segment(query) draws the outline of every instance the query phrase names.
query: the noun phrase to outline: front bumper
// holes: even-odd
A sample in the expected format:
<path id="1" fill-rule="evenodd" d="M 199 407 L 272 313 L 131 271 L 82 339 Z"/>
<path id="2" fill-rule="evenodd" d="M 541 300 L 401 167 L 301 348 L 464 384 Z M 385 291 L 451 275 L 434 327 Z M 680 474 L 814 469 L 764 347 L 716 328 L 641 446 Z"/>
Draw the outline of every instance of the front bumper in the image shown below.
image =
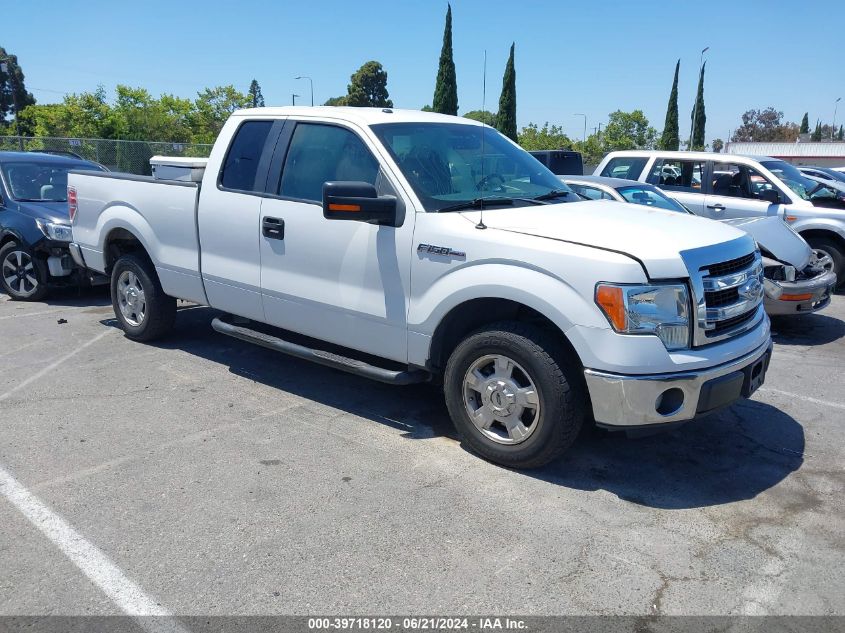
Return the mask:
<path id="1" fill-rule="evenodd" d="M 689 420 L 715 411 L 729 405 L 741 397 L 749 397 L 764 381 L 773 345 L 770 340 L 752 352 L 730 362 L 714 367 L 695 371 L 667 374 L 629 375 L 614 374 L 588 369 L 584 373 L 592 404 L 594 418 L 598 426 L 627 429 Z"/>
<path id="2" fill-rule="evenodd" d="M 770 315 L 781 315 L 806 314 L 818 311 L 824 308 L 829 304 L 837 279 L 836 274 L 831 270 L 811 279 L 799 280 L 795 282 L 764 280 L 765 292 L 764 303 L 766 312 Z M 793 298 L 811 295 L 802 299 Z"/>
<path id="3" fill-rule="evenodd" d="M 85 269 L 87 268 L 80 248 L 78 244 L 71 242 L 68 246 L 69 251 L 71 256 L 73 260 L 80 268 Z"/>

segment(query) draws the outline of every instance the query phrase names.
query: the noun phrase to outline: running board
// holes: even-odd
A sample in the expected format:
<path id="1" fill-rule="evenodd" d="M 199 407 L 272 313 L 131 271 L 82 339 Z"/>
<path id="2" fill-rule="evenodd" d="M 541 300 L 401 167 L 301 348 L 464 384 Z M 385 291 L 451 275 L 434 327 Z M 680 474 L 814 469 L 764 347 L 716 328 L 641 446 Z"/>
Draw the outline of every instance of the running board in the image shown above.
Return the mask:
<path id="1" fill-rule="evenodd" d="M 219 316 L 212 320 L 212 327 L 217 332 L 299 358 L 389 384 L 396 385 L 404 385 L 429 381 L 430 376 L 427 372 L 420 370 L 392 370 L 372 365 L 363 361 L 343 356 L 323 350 L 315 349 L 284 340 L 275 336 L 246 327 L 229 323 Z"/>

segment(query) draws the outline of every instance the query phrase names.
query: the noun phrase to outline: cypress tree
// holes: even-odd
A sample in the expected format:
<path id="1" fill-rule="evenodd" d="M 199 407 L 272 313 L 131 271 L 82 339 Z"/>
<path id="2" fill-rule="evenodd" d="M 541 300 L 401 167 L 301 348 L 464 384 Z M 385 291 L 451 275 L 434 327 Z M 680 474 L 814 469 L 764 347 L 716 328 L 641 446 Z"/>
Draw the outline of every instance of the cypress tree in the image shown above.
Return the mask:
<path id="1" fill-rule="evenodd" d="M 837 135 L 837 140 L 842 141 L 845 139 L 845 129 L 841 124 Z"/>
<path id="2" fill-rule="evenodd" d="M 705 138 L 706 116 L 704 97 L 704 78 L 706 61 L 701 68 L 696 99 L 696 103 L 692 115 L 693 116 L 692 125 L 693 133 L 691 150 L 703 150 L 705 146 Z"/>
<path id="3" fill-rule="evenodd" d="M 441 53 L 432 106 L 433 111 L 451 115 L 457 115 L 458 109 L 458 103 L 455 65 L 453 60 L 452 39 L 452 16 L 450 3 L 448 4 Z"/>
<path id="4" fill-rule="evenodd" d="M 677 60 L 672 87 L 670 94 L 664 126 L 663 132 L 660 141 L 660 149 L 668 151 L 678 151 L 680 142 L 679 137 L 678 110 L 678 90 L 679 70 L 680 60 Z"/>
<path id="5" fill-rule="evenodd" d="M 515 142 L 519 141 L 518 140 L 516 114 L 516 91 L 515 78 L 514 55 L 515 44 L 513 42 L 503 78 L 502 90 L 499 103 L 499 110 L 496 116 L 496 126 L 497 130 Z"/>
<path id="6" fill-rule="evenodd" d="M 817 120 L 817 124 L 813 133 L 811 137 L 811 141 L 816 142 L 820 142 L 822 139 L 822 130 L 821 123 Z"/>
<path id="7" fill-rule="evenodd" d="M 802 119 L 799 131 L 800 135 L 801 134 L 809 133 L 809 125 L 808 114 L 806 111 Z"/>
<path id="8" fill-rule="evenodd" d="M 252 79 L 248 92 L 248 96 L 250 101 L 250 108 L 265 107 L 265 102 L 261 90 L 261 88 L 256 79 Z"/>

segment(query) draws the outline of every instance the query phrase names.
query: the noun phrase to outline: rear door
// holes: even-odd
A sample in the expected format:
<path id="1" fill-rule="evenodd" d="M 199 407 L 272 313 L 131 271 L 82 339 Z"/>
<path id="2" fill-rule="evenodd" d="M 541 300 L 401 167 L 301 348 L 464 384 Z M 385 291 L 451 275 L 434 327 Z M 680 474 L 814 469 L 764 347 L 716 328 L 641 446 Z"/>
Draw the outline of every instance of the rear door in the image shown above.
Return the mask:
<path id="1" fill-rule="evenodd" d="M 760 198 L 760 193 L 767 189 L 779 189 L 755 168 L 740 163 L 727 160 L 723 162 L 711 161 L 710 180 L 710 189 L 706 197 L 705 213 L 709 217 L 716 219 L 752 217 L 762 217 L 780 214 L 783 205 L 772 204 Z"/>
<path id="2" fill-rule="evenodd" d="M 681 159 L 657 158 L 651 166 L 646 182 L 658 187 L 671 197 L 682 203 L 696 215 L 707 215 L 705 208 L 705 183 L 706 161 L 698 159 Z"/>
<path id="3" fill-rule="evenodd" d="M 214 148 L 226 154 L 218 159 L 213 154 L 208 164 L 223 164 L 218 174 L 207 171 L 200 194 L 200 211 L 198 215 L 198 231 L 201 248 L 201 270 L 209 305 L 227 312 L 263 322 L 264 316 L 260 285 L 260 261 L 259 238 L 260 212 L 269 166 L 276 140 L 284 125 L 284 120 L 245 120 L 232 116 L 225 126 L 237 127 L 228 148 Z M 221 136 L 228 132 L 225 127 Z"/>
<path id="4" fill-rule="evenodd" d="M 396 195 L 402 210 L 404 205 L 390 176 L 383 170 L 375 153 L 377 149 L 359 130 L 347 125 L 290 121 L 279 141 L 268 181 L 268 193 L 261 203 L 261 288 L 267 323 L 272 325 L 386 358 L 403 362 L 407 360 L 407 299 L 409 295 L 411 244 L 414 215 L 410 209 L 400 227 L 381 226 L 353 221 L 324 219 L 322 207 L 322 188 L 325 181 L 356 181 L 374 184 L 380 194 Z"/>

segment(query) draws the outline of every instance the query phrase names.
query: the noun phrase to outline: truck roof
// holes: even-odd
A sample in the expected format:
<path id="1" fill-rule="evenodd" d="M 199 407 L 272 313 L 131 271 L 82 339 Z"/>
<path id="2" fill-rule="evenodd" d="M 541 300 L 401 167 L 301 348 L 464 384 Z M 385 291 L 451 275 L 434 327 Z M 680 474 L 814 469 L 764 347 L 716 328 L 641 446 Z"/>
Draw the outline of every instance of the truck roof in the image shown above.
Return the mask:
<path id="1" fill-rule="evenodd" d="M 308 116 L 330 119 L 337 119 L 356 123 L 365 126 L 382 123 L 401 122 L 426 122 L 457 123 L 480 126 L 484 124 L 468 118 L 418 110 L 366 107 L 328 106 L 286 106 L 243 109 L 235 111 L 232 116 L 256 118 L 265 117 Z"/>
<path id="2" fill-rule="evenodd" d="M 712 152 L 686 151 L 639 150 L 621 150 L 612 152 L 608 155 L 619 156 L 657 156 L 674 159 L 688 159 L 711 160 L 719 158 L 725 161 L 729 161 L 736 158 L 746 158 L 757 161 L 766 161 L 779 160 L 766 156 L 730 154 Z"/>

